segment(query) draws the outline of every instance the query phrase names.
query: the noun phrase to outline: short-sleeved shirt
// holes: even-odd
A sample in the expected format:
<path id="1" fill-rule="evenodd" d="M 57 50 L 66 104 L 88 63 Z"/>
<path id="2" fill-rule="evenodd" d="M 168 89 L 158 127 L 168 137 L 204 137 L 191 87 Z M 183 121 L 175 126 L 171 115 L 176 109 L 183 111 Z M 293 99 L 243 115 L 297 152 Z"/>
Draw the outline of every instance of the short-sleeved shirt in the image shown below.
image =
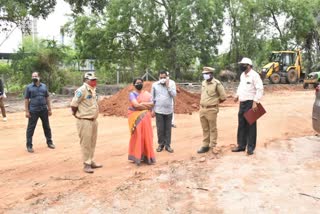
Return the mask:
<path id="1" fill-rule="evenodd" d="M 78 107 L 78 111 L 76 112 L 76 116 L 77 118 L 96 119 L 98 116 L 99 112 L 97 99 L 96 90 L 92 88 L 88 85 L 85 82 L 82 86 L 75 91 L 75 95 L 72 100 L 71 105 L 71 106 L 76 107 Z"/>
<path id="2" fill-rule="evenodd" d="M 205 106 L 218 105 L 220 102 L 220 100 L 225 100 L 226 98 L 226 94 L 223 86 L 220 81 L 217 80 L 213 78 L 210 82 L 209 82 L 205 80 L 202 83 L 202 87 L 200 104 L 201 106 Z"/>
<path id="3" fill-rule="evenodd" d="M 134 92 L 130 92 L 129 96 L 129 100 L 130 102 L 134 100 L 138 100 L 137 99 L 139 95 L 139 93 L 132 91 Z"/>
<path id="4" fill-rule="evenodd" d="M 24 99 L 29 99 L 29 111 L 32 112 L 37 112 L 47 110 L 47 98 L 49 95 L 49 93 L 46 85 L 42 83 L 40 83 L 38 87 L 35 83 L 31 83 L 26 87 L 24 97 L 26 98 Z"/>
<path id="5" fill-rule="evenodd" d="M 129 95 L 129 101 L 132 102 L 133 100 L 137 100 L 138 102 L 138 98 L 140 94 L 134 91 L 132 92 L 130 92 Z M 145 91 L 144 91 L 141 93 L 147 94 L 151 97 L 150 98 L 149 100 L 143 100 L 143 102 L 151 102 L 153 101 L 152 98 L 151 94 L 149 92 Z M 131 103 L 128 109 L 130 111 L 134 111 L 136 110 L 133 105 L 132 103 Z"/>

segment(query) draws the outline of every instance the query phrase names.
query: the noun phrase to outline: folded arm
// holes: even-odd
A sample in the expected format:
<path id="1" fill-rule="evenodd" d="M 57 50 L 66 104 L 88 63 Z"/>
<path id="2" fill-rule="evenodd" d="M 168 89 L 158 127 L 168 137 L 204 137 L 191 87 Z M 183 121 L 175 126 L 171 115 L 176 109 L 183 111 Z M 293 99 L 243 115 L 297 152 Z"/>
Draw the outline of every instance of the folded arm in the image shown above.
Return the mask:
<path id="1" fill-rule="evenodd" d="M 137 100 L 135 100 L 135 99 L 131 101 L 132 104 L 135 109 L 140 110 L 148 110 L 152 109 L 154 105 L 153 102 L 144 102 L 138 103 Z"/>

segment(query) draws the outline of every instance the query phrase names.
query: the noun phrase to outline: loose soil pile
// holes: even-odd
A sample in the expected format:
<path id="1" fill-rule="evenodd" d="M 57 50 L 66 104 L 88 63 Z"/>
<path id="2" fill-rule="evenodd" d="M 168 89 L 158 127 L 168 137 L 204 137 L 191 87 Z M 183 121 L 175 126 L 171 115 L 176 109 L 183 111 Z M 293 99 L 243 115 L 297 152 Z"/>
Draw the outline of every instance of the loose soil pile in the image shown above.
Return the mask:
<path id="1" fill-rule="evenodd" d="M 99 102 L 99 107 L 100 113 L 102 113 L 106 116 L 112 116 L 110 115 L 126 117 L 129 104 L 129 94 L 133 89 L 133 85 L 129 85 L 114 95 L 108 98 L 105 98 Z M 175 108 L 174 112 L 178 114 L 192 114 L 192 112 L 199 110 L 200 94 L 193 94 L 178 86 L 177 87 L 177 96 L 175 100 Z M 152 82 L 144 82 L 144 90 L 151 92 Z"/>

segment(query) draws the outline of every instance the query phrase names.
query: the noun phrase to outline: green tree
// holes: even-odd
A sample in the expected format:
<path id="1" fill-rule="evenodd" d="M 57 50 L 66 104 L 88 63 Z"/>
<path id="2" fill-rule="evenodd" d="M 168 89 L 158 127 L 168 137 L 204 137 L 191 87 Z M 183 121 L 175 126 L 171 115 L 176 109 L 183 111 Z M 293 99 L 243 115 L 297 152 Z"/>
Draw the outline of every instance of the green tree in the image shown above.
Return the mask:
<path id="1" fill-rule="evenodd" d="M 5 0 L 0 0 L 0 24 L 1 30 L 10 30 L 14 25 L 21 26 L 22 24 L 30 22 L 30 16 L 37 18 L 40 17 L 45 18 L 53 11 L 56 4 L 56 0 L 9 0 L 11 1 Z M 26 29 L 27 31 L 31 29 Z"/>
<path id="2" fill-rule="evenodd" d="M 84 8 L 87 7 L 91 8 L 91 11 L 94 13 L 99 12 L 99 13 L 103 11 L 103 10 L 106 6 L 108 4 L 109 0 L 64 0 L 67 2 L 71 5 L 73 12 L 77 14 L 79 13 L 83 13 L 84 12 Z"/>
<path id="3" fill-rule="evenodd" d="M 183 0 L 139 0 L 135 1 L 125 0 L 113 0 L 109 2 L 104 15 L 97 15 L 76 17 L 73 23 L 69 25 L 69 32 L 74 31 L 76 47 L 83 59 L 95 58 L 97 67 L 103 66 L 112 69 L 112 65 L 118 65 L 123 68 L 129 67 L 132 71 L 149 69 L 154 70 L 158 70 L 161 68 L 166 68 L 173 72 L 173 76 L 179 77 L 182 71 L 186 71 L 191 64 L 198 58 L 202 64 L 210 64 L 217 53 L 217 45 L 221 42 L 221 38 L 223 19 L 223 5 L 221 0 L 205 0 L 201 1 Z"/>
<path id="4" fill-rule="evenodd" d="M 65 61 L 67 54 L 68 49 L 62 46 L 57 45 L 56 41 L 50 40 L 41 40 L 34 43 L 28 42 L 32 39 L 29 38 L 24 41 L 24 46 L 19 49 L 19 50 L 13 59 L 12 64 L 16 77 L 17 76 L 22 87 L 27 84 L 31 82 L 31 72 L 39 72 L 43 82 L 47 85 L 50 91 L 55 92 L 59 92 L 62 86 L 64 86 L 67 80 L 64 78 L 65 76 L 62 66 Z"/>
<path id="5" fill-rule="evenodd" d="M 320 1 L 316 0 L 304 1 L 293 0 L 288 2 L 287 13 L 287 17 L 289 20 L 287 23 L 287 27 L 291 30 L 288 34 L 291 39 L 291 47 L 295 48 L 299 48 L 305 51 L 305 58 L 307 71 L 312 71 L 313 66 L 319 61 L 320 45 L 320 20 L 320 12 L 319 7 Z"/>

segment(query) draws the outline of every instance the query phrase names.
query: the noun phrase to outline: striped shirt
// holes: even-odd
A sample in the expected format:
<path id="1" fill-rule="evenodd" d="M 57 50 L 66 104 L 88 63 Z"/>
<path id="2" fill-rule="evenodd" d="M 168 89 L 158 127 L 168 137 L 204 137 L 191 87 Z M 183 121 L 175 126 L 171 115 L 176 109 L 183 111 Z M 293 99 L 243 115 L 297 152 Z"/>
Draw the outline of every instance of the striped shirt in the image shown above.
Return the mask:
<path id="1" fill-rule="evenodd" d="M 153 83 L 151 93 L 155 107 L 154 105 L 154 111 L 159 114 L 163 114 L 167 115 L 172 114 L 174 110 L 173 107 L 173 100 L 176 95 L 176 86 L 174 81 L 173 80 L 169 80 L 169 86 L 167 89 L 166 85 L 162 85 L 159 81 Z"/>

